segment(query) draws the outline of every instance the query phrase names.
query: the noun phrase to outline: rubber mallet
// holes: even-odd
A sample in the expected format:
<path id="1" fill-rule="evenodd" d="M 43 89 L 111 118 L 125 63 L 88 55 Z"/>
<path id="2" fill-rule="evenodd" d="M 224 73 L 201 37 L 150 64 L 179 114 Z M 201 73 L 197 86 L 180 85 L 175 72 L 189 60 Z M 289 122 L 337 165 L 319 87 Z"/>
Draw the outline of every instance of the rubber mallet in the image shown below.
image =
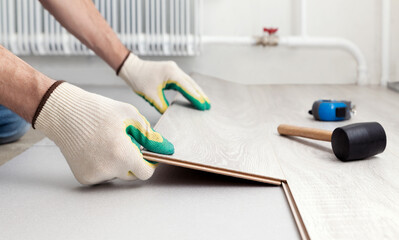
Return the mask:
<path id="1" fill-rule="evenodd" d="M 331 142 L 333 151 L 337 158 L 343 161 L 347 161 L 364 159 L 375 155 L 381 153 L 385 150 L 387 140 L 385 132 L 382 126 L 376 122 L 367 122 L 365 123 L 357 123 L 337 128 L 333 132 L 326 130 L 300 127 L 282 124 L 278 126 L 278 131 L 280 135 L 294 136 L 298 136 L 318 140 L 327 141 Z"/>

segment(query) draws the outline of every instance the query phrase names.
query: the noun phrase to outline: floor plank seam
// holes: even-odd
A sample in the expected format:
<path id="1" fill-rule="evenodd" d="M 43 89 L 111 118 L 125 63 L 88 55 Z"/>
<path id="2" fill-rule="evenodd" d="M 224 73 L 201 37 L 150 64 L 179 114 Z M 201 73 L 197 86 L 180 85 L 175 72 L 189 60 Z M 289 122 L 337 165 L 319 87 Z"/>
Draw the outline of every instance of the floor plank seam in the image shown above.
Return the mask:
<path id="1" fill-rule="evenodd" d="M 310 239 L 310 237 L 307 230 L 301 215 L 297 206 L 294 198 L 290 189 L 287 181 L 282 181 L 282 186 L 289 205 L 297 226 L 299 232 L 302 239 Z"/>
<path id="2" fill-rule="evenodd" d="M 229 176 L 261 182 L 280 186 L 283 180 L 275 178 L 258 175 L 254 174 L 250 174 L 243 172 L 215 167 L 200 164 L 174 159 L 170 159 L 167 157 L 155 156 L 148 152 L 143 151 L 143 155 L 147 160 L 159 162 L 177 166 L 198 170 Z"/>

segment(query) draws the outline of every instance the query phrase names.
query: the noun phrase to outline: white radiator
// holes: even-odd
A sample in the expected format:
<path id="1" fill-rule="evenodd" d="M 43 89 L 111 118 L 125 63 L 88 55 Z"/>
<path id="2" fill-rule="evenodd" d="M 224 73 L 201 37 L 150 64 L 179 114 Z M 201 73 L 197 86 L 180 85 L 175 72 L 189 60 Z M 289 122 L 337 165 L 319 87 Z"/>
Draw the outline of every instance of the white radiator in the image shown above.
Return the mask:
<path id="1" fill-rule="evenodd" d="M 130 50 L 139 55 L 197 55 L 200 48 L 200 0 L 93 0 L 96 6 L 123 42 Z M 79 42 L 75 37 L 70 34 L 43 8 L 38 0 L 0 0 L 0 44 L 18 55 L 84 55 L 93 54 L 90 50 Z"/>

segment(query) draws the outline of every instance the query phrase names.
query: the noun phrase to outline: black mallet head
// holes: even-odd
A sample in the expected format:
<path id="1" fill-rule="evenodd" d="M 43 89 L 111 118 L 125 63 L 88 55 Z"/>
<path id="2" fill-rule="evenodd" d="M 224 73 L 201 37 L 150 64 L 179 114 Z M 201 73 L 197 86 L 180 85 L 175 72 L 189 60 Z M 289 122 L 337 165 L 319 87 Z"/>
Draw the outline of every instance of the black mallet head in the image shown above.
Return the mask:
<path id="1" fill-rule="evenodd" d="M 358 160 L 373 156 L 382 152 L 385 150 L 387 140 L 385 132 L 383 128 L 379 123 L 375 122 L 367 122 L 365 123 L 357 123 L 337 128 L 333 131 L 331 139 L 333 151 L 337 158 L 344 161 Z"/>

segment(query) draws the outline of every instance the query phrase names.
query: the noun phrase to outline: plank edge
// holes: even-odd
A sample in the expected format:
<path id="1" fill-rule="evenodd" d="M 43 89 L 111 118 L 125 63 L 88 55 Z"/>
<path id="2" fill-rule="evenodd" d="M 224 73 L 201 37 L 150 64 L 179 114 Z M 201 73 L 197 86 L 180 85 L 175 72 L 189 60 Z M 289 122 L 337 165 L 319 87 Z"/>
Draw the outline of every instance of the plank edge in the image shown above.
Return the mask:
<path id="1" fill-rule="evenodd" d="M 302 239 L 306 239 L 306 240 L 310 239 L 310 237 L 308 233 L 305 225 L 301 216 L 298 208 L 295 202 L 295 200 L 289 187 L 287 182 L 286 181 L 282 181 L 282 186 L 285 194 L 292 213 L 298 229 L 300 235 Z"/>
<path id="2" fill-rule="evenodd" d="M 292 213 L 300 235 L 302 239 L 311 239 L 308 233 L 304 223 L 287 182 L 286 180 L 270 178 L 262 176 L 253 175 L 232 170 L 223 169 L 199 164 L 196 164 L 179 160 L 156 155 L 152 155 L 153 153 L 145 151 L 141 146 L 142 153 L 145 158 L 151 161 L 161 162 L 165 164 L 187 168 L 197 170 L 218 174 L 250 180 L 275 185 L 282 186 L 284 192 L 286 197 Z M 154 126 L 155 130 L 165 115 L 165 112 Z M 179 94 L 177 94 L 173 99 L 170 105 L 172 105 L 177 99 Z M 190 77 L 191 76 L 196 73 L 190 73 Z M 169 108 L 165 111 L 167 111 L 171 108 Z"/>
<path id="3" fill-rule="evenodd" d="M 283 180 L 275 178 L 268 177 L 252 174 L 250 174 L 233 170 L 225 169 L 196 163 L 188 162 L 184 161 L 170 158 L 151 154 L 150 152 L 143 151 L 143 155 L 145 159 L 162 163 L 191 169 L 203 171 L 218 174 L 249 180 L 265 183 L 276 185 L 280 186 Z"/>

